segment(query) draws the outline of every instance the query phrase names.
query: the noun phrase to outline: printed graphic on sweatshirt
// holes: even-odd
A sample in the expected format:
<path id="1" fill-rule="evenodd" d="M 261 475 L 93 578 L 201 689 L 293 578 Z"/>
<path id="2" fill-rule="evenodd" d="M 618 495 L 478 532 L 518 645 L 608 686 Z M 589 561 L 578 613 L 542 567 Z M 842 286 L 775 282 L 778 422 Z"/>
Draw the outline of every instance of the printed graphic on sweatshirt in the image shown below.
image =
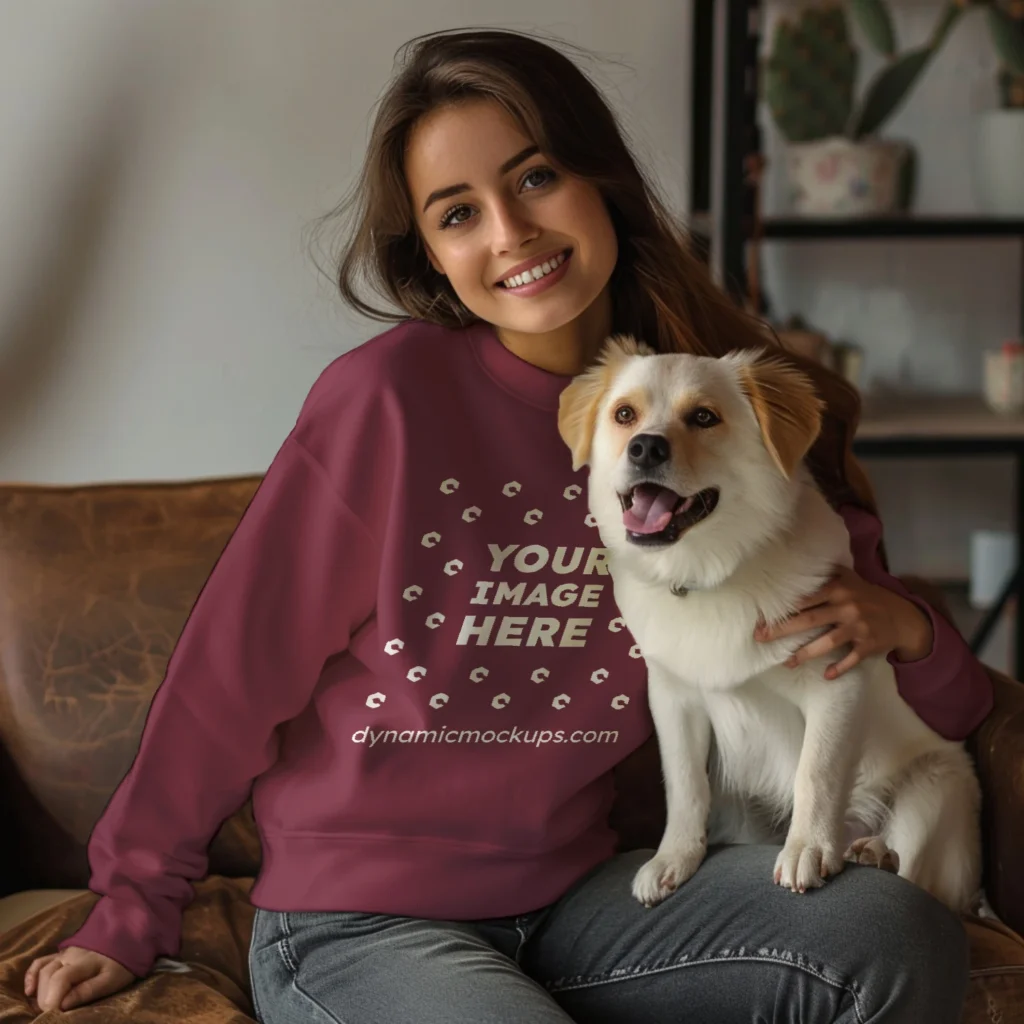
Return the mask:
<path id="1" fill-rule="evenodd" d="M 569 710 L 581 686 L 600 689 L 599 704 L 615 713 L 644 698 L 642 653 L 627 629 L 615 603 L 607 557 L 580 483 L 566 483 L 553 498 L 533 495 L 516 478 L 489 487 L 474 479 L 476 494 L 467 497 L 458 476 L 448 476 L 435 484 L 445 503 L 424 502 L 416 555 L 408 559 L 409 578 L 402 581 L 403 621 L 398 633 L 379 636 L 383 652 L 432 709 L 450 711 L 469 687 L 492 688 L 489 709 L 515 715 L 517 702 L 527 698 L 536 718 L 537 697 L 522 692 L 522 685 L 541 687 L 549 716 Z M 382 708 L 389 696 L 383 689 L 366 697 L 367 708 Z M 587 705 L 593 709 L 595 696 L 587 695 Z"/>

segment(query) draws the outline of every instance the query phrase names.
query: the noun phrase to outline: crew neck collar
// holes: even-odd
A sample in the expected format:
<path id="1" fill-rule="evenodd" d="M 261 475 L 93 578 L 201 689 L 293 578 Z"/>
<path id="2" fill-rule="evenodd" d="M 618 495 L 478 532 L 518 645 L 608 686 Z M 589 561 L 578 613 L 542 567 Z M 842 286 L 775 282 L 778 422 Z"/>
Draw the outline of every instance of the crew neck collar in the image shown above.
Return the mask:
<path id="1" fill-rule="evenodd" d="M 516 355 L 502 344 L 493 325 L 481 322 L 471 327 L 473 349 L 483 369 L 500 387 L 534 406 L 557 412 L 561 393 L 574 378 L 569 375 L 556 374 L 538 367 Z"/>

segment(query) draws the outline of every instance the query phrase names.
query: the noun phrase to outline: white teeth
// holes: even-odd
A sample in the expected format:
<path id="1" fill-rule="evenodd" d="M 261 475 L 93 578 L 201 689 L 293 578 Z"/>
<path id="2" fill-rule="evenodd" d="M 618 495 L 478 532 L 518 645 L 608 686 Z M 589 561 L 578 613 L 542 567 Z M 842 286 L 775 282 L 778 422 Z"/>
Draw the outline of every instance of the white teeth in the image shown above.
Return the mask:
<path id="1" fill-rule="evenodd" d="M 503 283 L 506 288 L 511 289 L 523 284 L 539 279 L 553 271 L 565 261 L 566 257 L 565 253 L 561 253 L 554 258 L 536 266 L 527 271 L 504 280 Z"/>

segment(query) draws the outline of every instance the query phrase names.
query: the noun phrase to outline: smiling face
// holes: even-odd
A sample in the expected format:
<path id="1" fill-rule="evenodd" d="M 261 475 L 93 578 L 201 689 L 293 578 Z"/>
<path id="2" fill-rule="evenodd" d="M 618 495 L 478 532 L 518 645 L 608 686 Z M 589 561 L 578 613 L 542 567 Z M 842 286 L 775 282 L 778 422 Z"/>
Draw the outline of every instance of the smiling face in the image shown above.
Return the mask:
<path id="1" fill-rule="evenodd" d="M 446 275 L 458 298 L 479 318 L 509 331 L 539 335 L 557 330 L 584 314 L 605 290 L 617 258 L 617 242 L 608 211 L 596 187 L 560 169 L 525 136 L 512 116 L 494 101 L 477 99 L 439 108 L 424 116 L 411 132 L 406 153 L 405 173 L 418 227 L 434 269 Z"/>
<path id="2" fill-rule="evenodd" d="M 590 465 L 590 505 L 605 544 L 613 551 L 625 551 L 655 579 L 686 581 L 693 587 L 715 586 L 732 573 L 742 559 L 786 523 L 801 488 L 800 465 L 819 429 L 821 405 L 809 380 L 783 364 L 758 358 L 757 352 L 737 352 L 721 358 L 674 354 L 659 355 L 629 339 L 613 339 L 598 365 L 579 377 L 561 394 L 559 431 L 573 453 L 574 466 Z"/>

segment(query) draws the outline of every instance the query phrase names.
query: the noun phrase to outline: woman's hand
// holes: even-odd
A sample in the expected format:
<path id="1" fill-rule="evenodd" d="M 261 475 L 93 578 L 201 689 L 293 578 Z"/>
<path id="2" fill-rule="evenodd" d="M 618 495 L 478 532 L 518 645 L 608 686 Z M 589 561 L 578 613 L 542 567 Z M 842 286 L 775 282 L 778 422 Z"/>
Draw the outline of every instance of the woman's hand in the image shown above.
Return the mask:
<path id="1" fill-rule="evenodd" d="M 29 967 L 24 978 L 24 990 L 27 997 L 34 996 L 41 1011 L 56 1010 L 66 1011 L 118 992 L 136 980 L 135 976 L 118 962 L 99 953 L 71 945 L 60 952 L 37 958 Z"/>
<path id="2" fill-rule="evenodd" d="M 934 640 L 931 621 L 915 604 L 890 590 L 868 582 L 851 569 L 837 566 L 835 576 L 818 591 L 802 601 L 796 613 L 770 628 L 760 624 L 755 630 L 755 639 L 765 642 L 827 626 L 833 628 L 795 651 L 785 664 L 791 668 L 848 644 L 853 646 L 850 654 L 826 668 L 825 679 L 836 679 L 869 656 L 894 651 L 900 661 L 916 661 L 930 654 Z"/>

